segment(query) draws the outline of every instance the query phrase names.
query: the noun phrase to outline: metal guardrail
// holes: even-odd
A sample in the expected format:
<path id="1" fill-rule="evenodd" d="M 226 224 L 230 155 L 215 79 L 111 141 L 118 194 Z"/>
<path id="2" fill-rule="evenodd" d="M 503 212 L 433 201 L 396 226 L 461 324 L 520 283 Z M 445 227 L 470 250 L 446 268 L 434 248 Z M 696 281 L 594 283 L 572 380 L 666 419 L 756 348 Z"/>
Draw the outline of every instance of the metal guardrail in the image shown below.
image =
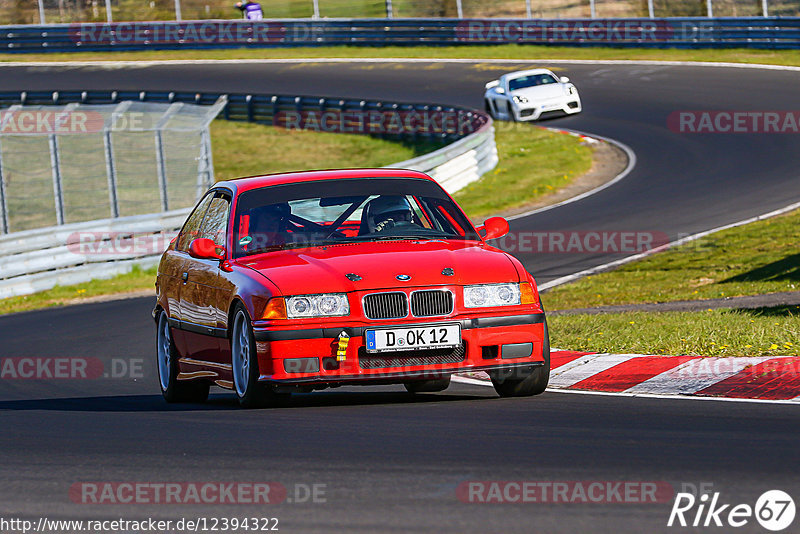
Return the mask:
<path id="1" fill-rule="evenodd" d="M 498 160 L 492 120 L 483 113 L 456 107 L 361 100 L 351 100 L 296 96 L 159 92 L 78 91 L 74 92 L 42 92 L 0 93 L 0 107 L 23 104 L 111 103 L 129 100 L 160 102 L 187 102 L 211 105 L 225 95 L 228 99 L 223 115 L 226 119 L 289 126 L 295 121 L 302 121 L 306 128 L 318 123 L 321 130 L 368 133 L 392 138 L 423 137 L 455 141 L 438 150 L 391 166 L 418 170 L 429 173 L 451 194 L 496 166 Z M 189 210 L 182 210 L 69 224 L 0 236 L 0 298 L 23 295 L 52 288 L 56 285 L 69 285 L 128 272 L 135 265 L 147 267 L 157 264 L 160 255 L 180 228 Z M 420 128 L 394 129 L 392 118 Z"/>
<path id="2" fill-rule="evenodd" d="M 664 47 L 697 48 L 800 48 L 800 17 L 775 17 L 721 18 L 691 17 L 687 18 L 597 19 L 283 19 L 256 21 L 217 20 L 170 22 L 83 23 L 34 26 L 26 25 L 0 26 L 0 50 L 14 53 L 49 52 L 162 50 L 167 49 L 213 49 L 344 45 L 353 46 L 500 44 L 505 43 L 570 46 Z"/>

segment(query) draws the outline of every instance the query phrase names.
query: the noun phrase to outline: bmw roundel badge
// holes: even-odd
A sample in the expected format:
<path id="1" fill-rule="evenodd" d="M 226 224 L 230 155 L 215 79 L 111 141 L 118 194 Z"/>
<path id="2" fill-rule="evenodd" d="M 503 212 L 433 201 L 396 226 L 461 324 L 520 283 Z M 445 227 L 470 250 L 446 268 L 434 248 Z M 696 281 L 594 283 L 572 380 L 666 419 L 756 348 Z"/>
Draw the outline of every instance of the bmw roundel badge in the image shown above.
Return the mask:
<path id="1" fill-rule="evenodd" d="M 399 281 L 409 281 L 411 278 L 411 276 L 406 274 L 400 274 L 396 276 L 396 279 Z"/>

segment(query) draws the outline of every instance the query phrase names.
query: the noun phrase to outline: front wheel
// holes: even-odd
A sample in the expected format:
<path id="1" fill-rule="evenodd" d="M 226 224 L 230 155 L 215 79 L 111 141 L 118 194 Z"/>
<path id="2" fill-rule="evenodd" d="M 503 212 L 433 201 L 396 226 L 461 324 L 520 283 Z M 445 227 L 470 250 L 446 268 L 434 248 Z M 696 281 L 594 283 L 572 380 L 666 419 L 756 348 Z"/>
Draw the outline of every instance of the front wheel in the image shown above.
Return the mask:
<path id="1" fill-rule="evenodd" d="M 157 331 L 157 359 L 159 380 L 163 397 L 169 403 L 201 403 L 206 401 L 209 395 L 210 383 L 200 380 L 178 381 L 179 368 L 178 363 L 179 356 L 172 339 L 167 313 L 163 310 L 159 315 Z"/>
<path id="2" fill-rule="evenodd" d="M 289 400 L 290 394 L 278 394 L 269 386 L 259 382 L 260 373 L 258 363 L 255 340 L 252 329 L 250 319 L 244 308 L 240 305 L 236 309 L 233 318 L 233 326 L 231 332 L 231 349 L 234 389 L 241 406 L 247 408 L 255 408 L 278 404 L 281 401 Z"/>
<path id="3" fill-rule="evenodd" d="M 543 335 L 543 351 L 544 365 L 536 367 L 515 369 L 511 371 L 489 373 L 495 390 L 502 397 L 517 397 L 537 395 L 545 391 L 549 381 L 550 369 L 550 349 L 548 328 L 545 320 Z"/>

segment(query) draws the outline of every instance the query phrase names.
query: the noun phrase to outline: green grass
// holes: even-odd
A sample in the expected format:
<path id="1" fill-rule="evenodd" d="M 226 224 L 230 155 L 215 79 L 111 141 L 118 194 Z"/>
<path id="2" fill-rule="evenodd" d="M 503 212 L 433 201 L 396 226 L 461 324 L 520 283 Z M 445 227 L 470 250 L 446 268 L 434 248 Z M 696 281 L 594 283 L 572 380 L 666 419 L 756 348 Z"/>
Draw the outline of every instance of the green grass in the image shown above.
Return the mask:
<path id="1" fill-rule="evenodd" d="M 800 307 L 793 306 L 748 310 L 718 310 L 701 312 L 629 313 L 616 314 L 552 316 L 548 318 L 552 346 L 572 350 L 595 352 L 717 356 L 769 356 L 800 355 Z"/>
<path id="2" fill-rule="evenodd" d="M 620 304 L 730 297 L 800 290 L 800 254 L 797 249 L 797 229 L 800 224 L 800 210 L 785 215 L 718 232 L 701 239 L 623 266 L 613 271 L 598 274 L 548 291 L 543 298 L 548 309 L 565 309 Z"/>
<path id="3" fill-rule="evenodd" d="M 800 50 L 766 50 L 744 49 L 698 50 L 615 48 L 588 47 L 582 48 L 523 45 L 477 45 L 473 46 L 418 47 L 351 47 L 347 46 L 329 47 L 242 49 L 220 50 L 188 50 L 133 52 L 91 52 L 44 54 L 0 54 L 0 61 L 78 61 L 101 60 L 105 61 L 237 59 L 307 58 L 467 58 L 523 60 L 548 59 L 623 60 L 707 61 L 744 63 L 764 63 L 780 65 L 800 66 Z"/>
<path id="4" fill-rule="evenodd" d="M 553 133 L 530 125 L 515 124 L 510 127 L 498 127 L 496 133 L 499 161 L 498 166 L 478 181 L 457 192 L 453 197 L 471 218 L 476 219 L 521 206 L 556 190 L 570 183 L 577 177 L 587 172 L 592 164 L 593 148 L 579 143 L 574 136 Z"/>

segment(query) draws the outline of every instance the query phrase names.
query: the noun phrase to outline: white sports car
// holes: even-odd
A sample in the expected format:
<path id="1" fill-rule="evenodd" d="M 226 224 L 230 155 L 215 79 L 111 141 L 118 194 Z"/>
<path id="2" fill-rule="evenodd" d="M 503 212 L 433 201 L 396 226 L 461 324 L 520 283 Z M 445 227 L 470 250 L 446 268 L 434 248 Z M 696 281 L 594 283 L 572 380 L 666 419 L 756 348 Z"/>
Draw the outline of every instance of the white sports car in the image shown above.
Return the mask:
<path id="1" fill-rule="evenodd" d="M 581 101 L 576 87 L 565 77 L 560 78 L 547 69 L 535 69 L 508 73 L 486 84 L 485 99 L 486 111 L 496 120 L 530 121 L 557 116 L 576 114 L 582 110 Z"/>

